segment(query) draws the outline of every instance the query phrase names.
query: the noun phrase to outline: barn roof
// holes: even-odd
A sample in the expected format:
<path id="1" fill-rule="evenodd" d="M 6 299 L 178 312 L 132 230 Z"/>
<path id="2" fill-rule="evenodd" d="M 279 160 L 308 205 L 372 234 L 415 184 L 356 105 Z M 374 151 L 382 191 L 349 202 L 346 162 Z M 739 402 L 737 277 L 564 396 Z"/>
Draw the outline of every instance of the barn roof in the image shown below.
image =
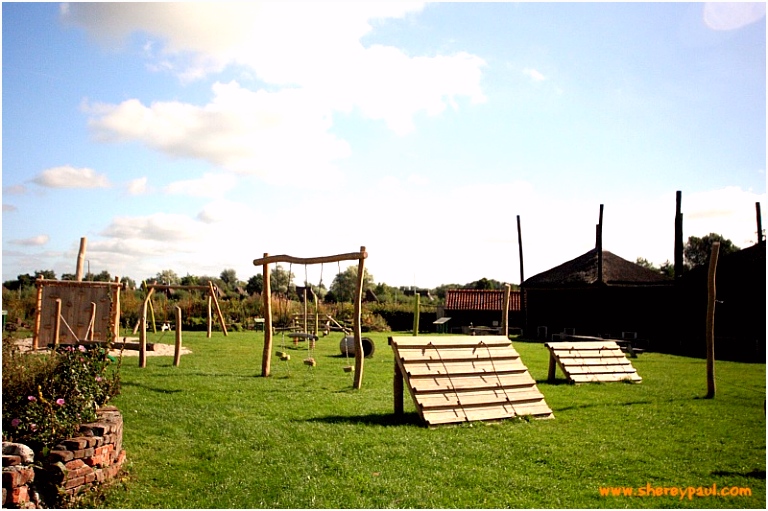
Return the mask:
<path id="1" fill-rule="evenodd" d="M 566 287 L 570 288 L 594 285 L 598 282 L 598 253 L 597 249 L 592 249 L 581 256 L 525 280 L 523 286 L 529 289 L 534 288 L 553 288 Z M 602 250 L 603 262 L 602 283 L 611 286 L 643 286 L 668 285 L 672 283 L 672 279 L 655 271 L 626 260 L 610 252 Z"/>
<path id="2" fill-rule="evenodd" d="M 486 290 L 464 289 L 448 289 L 446 292 L 446 299 L 445 310 L 477 310 L 500 311 L 502 310 L 504 295 L 505 290 Z M 520 311 L 520 295 L 519 291 L 512 291 L 510 294 L 509 311 Z"/>

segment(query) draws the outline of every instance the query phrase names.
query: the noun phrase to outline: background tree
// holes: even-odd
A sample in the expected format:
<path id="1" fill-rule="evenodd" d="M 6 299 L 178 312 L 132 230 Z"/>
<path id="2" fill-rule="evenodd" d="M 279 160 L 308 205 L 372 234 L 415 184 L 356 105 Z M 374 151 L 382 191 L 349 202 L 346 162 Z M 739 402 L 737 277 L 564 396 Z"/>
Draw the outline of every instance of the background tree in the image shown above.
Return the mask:
<path id="1" fill-rule="evenodd" d="M 155 279 L 158 284 L 171 285 L 180 285 L 180 279 L 176 273 L 172 269 L 168 269 L 160 272 L 156 274 Z"/>
<path id="2" fill-rule="evenodd" d="M 336 301 L 353 301 L 356 291 L 358 275 L 358 267 L 353 265 L 349 267 L 341 273 L 337 274 L 332 283 L 328 294 L 332 295 Z M 368 270 L 364 268 L 363 283 L 363 292 L 373 287 L 373 276 L 369 274 Z M 326 299 L 328 302 L 328 295 L 326 295 Z"/>
<path id="3" fill-rule="evenodd" d="M 674 264 L 667 260 L 658 267 L 646 259 L 641 257 L 638 257 L 635 262 L 638 265 L 649 269 L 666 276 L 670 277 L 674 277 Z"/>
<path id="4" fill-rule="evenodd" d="M 716 233 L 711 233 L 701 238 L 694 236 L 689 237 L 684 247 L 683 254 L 687 268 L 692 268 L 707 264 L 711 253 L 712 244 L 716 241 L 720 243 L 719 255 L 721 256 L 738 251 L 740 248 L 734 245 L 731 241 Z"/>
<path id="5" fill-rule="evenodd" d="M 263 274 L 258 274 L 251 277 L 246 284 L 246 290 L 249 295 L 260 294 L 263 289 Z"/>
<path id="6" fill-rule="evenodd" d="M 221 280 L 228 288 L 233 289 L 238 286 L 239 282 L 236 275 L 236 271 L 233 269 L 226 269 L 221 272 L 220 277 Z"/>
<path id="7" fill-rule="evenodd" d="M 489 290 L 504 289 L 504 283 L 494 279 L 488 279 L 484 277 L 479 280 L 472 282 L 463 286 L 464 289 Z"/>

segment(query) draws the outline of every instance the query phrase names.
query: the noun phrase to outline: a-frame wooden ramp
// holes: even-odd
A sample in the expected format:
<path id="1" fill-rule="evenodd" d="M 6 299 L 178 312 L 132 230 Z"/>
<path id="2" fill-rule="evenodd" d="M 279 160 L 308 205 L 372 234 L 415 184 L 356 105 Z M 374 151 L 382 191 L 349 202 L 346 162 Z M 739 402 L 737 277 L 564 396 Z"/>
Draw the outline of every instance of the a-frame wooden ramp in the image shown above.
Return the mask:
<path id="1" fill-rule="evenodd" d="M 604 382 L 629 381 L 639 383 L 642 379 L 615 341 L 609 340 L 596 341 L 556 342 L 544 343 L 550 352 L 550 358 L 548 374 L 548 380 L 552 382 L 555 378 L 556 367 L 559 366 L 568 380 L 573 383 Z"/>
<path id="2" fill-rule="evenodd" d="M 405 382 L 420 416 L 429 425 L 433 425 L 474 421 L 491 421 L 523 416 L 532 416 L 536 418 L 553 418 L 553 413 L 546 403 L 533 378 L 506 336 L 399 336 L 388 338 L 394 353 L 395 362 L 394 395 L 396 415 L 403 413 L 403 382 Z"/>

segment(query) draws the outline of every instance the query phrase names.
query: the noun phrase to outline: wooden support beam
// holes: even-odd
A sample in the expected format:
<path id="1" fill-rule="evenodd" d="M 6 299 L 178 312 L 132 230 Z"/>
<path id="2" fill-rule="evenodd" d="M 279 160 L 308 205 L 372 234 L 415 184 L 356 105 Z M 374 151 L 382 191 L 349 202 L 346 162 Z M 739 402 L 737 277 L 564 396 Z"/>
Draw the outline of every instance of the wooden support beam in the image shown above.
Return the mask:
<path id="1" fill-rule="evenodd" d="M 38 349 L 40 333 L 41 319 L 42 309 L 43 279 L 39 277 L 36 282 L 37 289 L 36 304 L 36 309 L 34 326 L 33 333 L 33 343 L 32 347 L 35 351 Z"/>
<path id="2" fill-rule="evenodd" d="M 270 256 L 266 255 L 262 258 L 256 259 L 253 262 L 254 265 L 263 265 L 280 262 L 286 262 L 294 264 L 314 264 L 364 259 L 368 257 L 364 249 L 366 247 L 361 247 L 361 251 L 359 252 L 317 257 L 304 258 L 287 255 L 280 255 Z"/>
<path id="3" fill-rule="evenodd" d="M 364 354 L 361 331 L 361 316 L 362 290 L 364 279 L 364 266 L 367 255 L 364 246 L 361 246 L 359 254 L 358 275 L 354 308 L 354 323 L 355 353 L 355 372 L 353 384 L 353 389 L 360 389 L 362 385 L 364 365 Z"/>
<path id="4" fill-rule="evenodd" d="M 182 312 L 180 307 L 176 305 L 175 310 L 176 322 L 175 341 L 174 360 L 173 364 L 176 368 L 180 365 L 180 361 L 182 342 Z"/>
<path id="5" fill-rule="evenodd" d="M 55 310 L 54 333 L 54 348 L 58 347 L 60 342 L 61 324 L 62 300 L 58 298 L 55 301 Z"/>
<path id="6" fill-rule="evenodd" d="M 226 326 L 222 312 L 219 305 L 218 300 L 215 293 L 216 293 L 213 283 L 209 281 L 209 288 L 210 296 L 212 297 L 214 306 L 216 310 L 224 335 L 227 336 L 228 334 Z"/>
<path id="7" fill-rule="evenodd" d="M 394 415 L 403 415 L 404 411 L 404 377 L 397 360 L 395 358 L 394 365 L 393 393 L 394 401 Z"/>
<path id="8" fill-rule="evenodd" d="M 263 312 L 265 320 L 264 329 L 264 344 L 262 358 L 262 376 L 266 377 L 270 376 L 271 362 L 272 340 L 273 335 L 271 295 L 270 274 L 269 263 L 264 262 L 263 265 L 263 284 L 262 295 L 264 311 Z M 264 258 L 268 258 L 268 253 L 264 253 Z"/>
<path id="9" fill-rule="evenodd" d="M 147 297 L 143 303 L 140 321 L 140 338 L 139 345 L 140 343 L 139 356 L 139 368 L 146 368 L 146 354 L 147 332 L 147 312 L 150 294 L 154 290 L 150 290 Z"/>
<path id="10" fill-rule="evenodd" d="M 707 393 L 706 398 L 714 398 L 716 390 L 715 379 L 715 370 L 714 365 L 715 361 L 714 342 L 715 309 L 716 297 L 716 287 L 715 283 L 716 275 L 716 271 L 720 242 L 713 242 L 711 252 L 708 273 L 708 288 L 707 305 L 706 328 L 706 344 L 707 362 L 706 366 L 707 376 Z"/>

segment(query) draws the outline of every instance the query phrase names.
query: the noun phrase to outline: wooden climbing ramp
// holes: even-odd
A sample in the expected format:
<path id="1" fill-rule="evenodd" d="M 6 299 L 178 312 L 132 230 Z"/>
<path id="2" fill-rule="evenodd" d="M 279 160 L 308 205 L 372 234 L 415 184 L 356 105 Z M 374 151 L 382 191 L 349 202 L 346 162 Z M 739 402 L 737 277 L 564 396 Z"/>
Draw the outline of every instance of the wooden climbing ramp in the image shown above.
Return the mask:
<path id="1" fill-rule="evenodd" d="M 601 341 L 563 342 L 554 342 L 544 343 L 550 352 L 550 358 L 548 376 L 549 382 L 554 380 L 557 366 L 559 366 L 568 380 L 573 383 L 602 382 L 630 381 L 640 383 L 642 379 L 615 341 L 609 340 Z"/>
<path id="2" fill-rule="evenodd" d="M 404 336 L 388 338 L 394 353 L 395 362 L 394 395 L 396 414 L 403 414 L 403 382 L 407 386 L 419 415 L 429 425 L 506 419 L 522 416 L 532 416 L 538 418 L 552 418 L 553 414 L 509 339 L 505 336 L 443 336 L 433 337 Z"/>

